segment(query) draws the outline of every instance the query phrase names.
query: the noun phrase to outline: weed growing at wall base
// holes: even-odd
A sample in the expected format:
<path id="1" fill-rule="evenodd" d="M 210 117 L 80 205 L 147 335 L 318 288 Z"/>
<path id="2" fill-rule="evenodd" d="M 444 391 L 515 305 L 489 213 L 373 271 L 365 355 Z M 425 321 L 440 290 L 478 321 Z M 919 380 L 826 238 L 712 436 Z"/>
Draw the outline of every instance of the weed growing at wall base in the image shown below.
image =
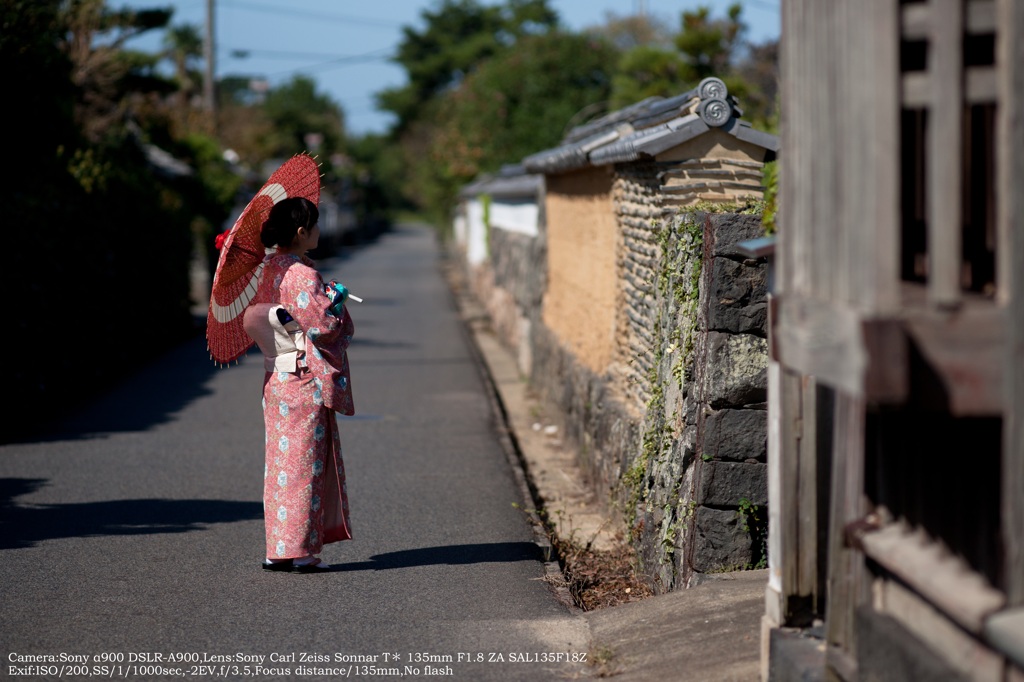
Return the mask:
<path id="1" fill-rule="evenodd" d="M 532 520 L 541 519 L 544 530 L 556 553 L 562 572 L 556 586 L 567 590 L 575 606 L 585 611 L 589 611 L 639 600 L 651 596 L 651 589 L 637 576 L 635 552 L 624 542 L 618 541 L 612 550 L 599 551 L 593 548 L 594 537 L 585 543 L 577 539 L 575 529 L 566 534 L 557 532 L 559 525 L 564 529 L 566 523 L 571 529 L 572 519 L 560 511 L 556 513 L 557 520 L 552 523 L 551 516 L 544 510 L 528 510 L 517 504 L 512 506 L 530 515 Z M 550 583 L 552 578 L 544 578 Z"/>
<path id="2" fill-rule="evenodd" d="M 751 503 L 746 497 L 740 499 L 737 515 L 742 524 L 740 528 L 751 536 L 752 545 L 757 544 L 757 550 L 754 554 L 759 558 L 756 562 L 744 566 L 744 570 L 767 568 L 767 533 L 764 527 L 764 521 L 761 517 L 759 506 Z"/>

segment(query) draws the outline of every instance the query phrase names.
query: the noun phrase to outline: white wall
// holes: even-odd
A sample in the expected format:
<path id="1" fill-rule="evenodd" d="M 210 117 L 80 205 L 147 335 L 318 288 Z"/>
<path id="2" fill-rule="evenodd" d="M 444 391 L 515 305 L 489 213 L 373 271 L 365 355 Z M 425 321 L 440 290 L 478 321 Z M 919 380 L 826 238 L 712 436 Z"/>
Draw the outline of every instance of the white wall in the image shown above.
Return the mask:
<path id="1" fill-rule="evenodd" d="M 472 198 L 465 202 L 463 211 L 456 216 L 453 226 L 456 241 L 464 248 L 468 265 L 477 266 L 484 262 L 488 256 L 487 235 L 488 227 L 484 219 L 484 202 L 477 198 Z M 539 207 L 535 201 L 523 200 L 491 200 L 489 210 L 489 220 L 491 229 L 501 229 L 530 236 L 537 236 L 538 230 Z"/>
<path id="2" fill-rule="evenodd" d="M 484 203 L 477 199 L 472 199 L 467 202 L 466 229 L 466 241 L 465 245 L 468 263 L 472 266 L 480 265 L 487 258 L 487 243 L 486 226 L 484 222 Z"/>
<path id="3" fill-rule="evenodd" d="M 497 228 L 530 236 L 536 236 L 538 232 L 538 220 L 539 210 L 536 202 L 523 200 L 519 201 L 514 200 L 506 201 L 494 200 L 491 205 L 490 218 L 491 226 Z"/>

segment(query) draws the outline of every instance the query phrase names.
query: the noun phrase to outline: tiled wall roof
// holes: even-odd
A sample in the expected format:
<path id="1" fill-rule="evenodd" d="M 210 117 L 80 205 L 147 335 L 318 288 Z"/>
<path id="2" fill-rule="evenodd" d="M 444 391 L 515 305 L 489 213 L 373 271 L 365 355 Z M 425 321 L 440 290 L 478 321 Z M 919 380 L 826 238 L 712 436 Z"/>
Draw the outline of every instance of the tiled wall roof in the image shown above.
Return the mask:
<path id="1" fill-rule="evenodd" d="M 670 98 L 652 97 L 571 130 L 559 146 L 526 157 L 522 164 L 526 171 L 532 173 L 560 173 L 589 166 L 633 161 L 646 156 L 650 157 L 690 140 L 714 128 L 718 128 L 748 142 L 775 152 L 780 147 L 776 136 L 751 128 L 749 123 L 740 120 L 742 110 L 721 79 L 706 78 L 694 89 Z"/>

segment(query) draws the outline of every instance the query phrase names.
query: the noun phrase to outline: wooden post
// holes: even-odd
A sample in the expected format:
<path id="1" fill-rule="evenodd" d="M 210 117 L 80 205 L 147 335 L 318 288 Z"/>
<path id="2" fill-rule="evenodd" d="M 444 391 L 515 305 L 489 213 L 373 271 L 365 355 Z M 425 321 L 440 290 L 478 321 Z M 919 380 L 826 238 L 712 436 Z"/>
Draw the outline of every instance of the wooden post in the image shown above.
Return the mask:
<path id="1" fill-rule="evenodd" d="M 811 377 L 802 377 L 798 387 L 800 394 L 800 432 L 796 452 L 797 458 L 797 486 L 795 498 L 795 516 L 797 524 L 797 544 L 799 553 L 796 563 L 796 586 L 798 595 L 810 597 L 806 607 L 811 614 L 817 590 L 817 487 L 816 482 L 817 420 L 816 381 Z"/>
<path id="2" fill-rule="evenodd" d="M 1024 606 L 1024 199 L 1020 191 L 1024 170 L 1024 4 L 1018 0 L 998 0 L 996 60 L 1000 80 L 999 87 L 1000 98 L 997 114 L 997 230 L 998 256 L 997 273 L 999 300 L 1006 308 L 1006 354 L 1004 425 L 1002 511 L 1007 583 L 1006 588 L 1008 606 Z"/>
<path id="3" fill-rule="evenodd" d="M 768 537 L 768 560 L 769 576 L 766 591 L 766 614 L 775 626 L 783 625 L 784 593 L 783 568 L 787 561 L 786 518 L 783 513 L 783 461 L 786 456 L 782 438 L 782 422 L 783 416 L 782 387 L 786 374 L 779 362 L 771 358 L 769 352 L 768 375 L 768 416 L 767 439 L 768 454 L 767 465 L 767 483 L 769 524 Z M 772 313 L 769 305 L 769 329 L 772 328 Z"/>
<path id="4" fill-rule="evenodd" d="M 214 23 L 215 9 L 214 4 L 216 0 L 206 0 L 206 19 L 204 45 L 205 72 L 204 81 L 204 98 L 211 130 L 215 135 L 217 131 L 217 113 L 215 89 L 215 47 L 214 42 L 215 38 Z"/>
<path id="5" fill-rule="evenodd" d="M 801 601 L 797 598 L 806 594 L 801 583 L 801 566 L 805 549 L 801 546 L 800 517 L 801 480 L 800 476 L 801 444 L 804 424 L 802 380 L 800 375 L 790 370 L 782 369 L 781 374 L 780 400 L 782 407 L 782 417 L 780 425 L 780 458 L 781 488 L 778 501 L 780 509 L 781 526 L 778 530 L 781 555 L 782 601 L 783 606 L 782 625 L 793 626 L 809 625 L 811 614 L 796 611 Z"/>
<path id="6" fill-rule="evenodd" d="M 962 159 L 963 67 L 962 51 L 964 15 L 963 0 L 931 0 L 929 62 L 930 101 L 927 142 L 928 266 L 928 287 L 930 303 L 939 307 L 954 307 L 960 303 L 960 276 L 962 245 Z"/>
<path id="7" fill-rule="evenodd" d="M 826 633 L 829 665 L 838 669 L 842 677 L 849 679 L 854 675 L 857 658 L 854 616 L 857 608 L 870 600 L 870 586 L 863 555 L 859 550 L 845 546 L 845 525 L 865 517 L 868 505 L 864 496 L 865 428 L 865 403 L 861 400 L 837 391 L 835 406 L 835 421 L 833 447 L 831 512 L 829 527 L 829 600 L 826 618 Z"/>
<path id="8" fill-rule="evenodd" d="M 873 74 L 874 87 L 881 94 L 878 100 L 860 95 L 863 91 L 857 90 L 858 115 L 865 119 L 866 139 L 872 140 L 872 150 L 865 167 L 870 167 L 871 183 L 868 204 L 871 208 L 868 222 L 874 229 L 870 239 L 865 240 L 869 245 L 859 258 L 875 263 L 875 269 L 858 282 L 858 287 L 864 291 L 861 305 L 877 314 L 891 313 L 899 308 L 900 274 L 900 158 L 896 151 L 900 147 L 899 64 L 900 43 L 899 26 L 899 3 L 894 0 L 871 0 L 865 9 L 861 34 L 852 38 L 858 44 L 863 34 L 871 35 L 867 71 Z M 862 82 L 854 76 L 855 82 Z"/>

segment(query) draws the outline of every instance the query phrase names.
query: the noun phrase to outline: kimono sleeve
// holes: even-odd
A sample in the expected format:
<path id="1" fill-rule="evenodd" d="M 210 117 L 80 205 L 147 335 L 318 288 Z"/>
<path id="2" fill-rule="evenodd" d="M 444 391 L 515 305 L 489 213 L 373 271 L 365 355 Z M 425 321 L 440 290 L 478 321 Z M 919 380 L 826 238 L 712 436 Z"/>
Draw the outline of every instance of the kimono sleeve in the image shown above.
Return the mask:
<path id="1" fill-rule="evenodd" d="M 347 347 L 351 336 L 351 332 L 346 333 L 344 316 L 342 320 L 327 311 L 333 301 L 325 293 L 323 280 L 315 268 L 297 264 L 287 269 L 280 286 L 280 302 L 306 333 L 307 341 L 319 351 L 330 366 L 340 366 L 341 356 Z M 348 320 L 349 327 L 352 321 Z"/>

